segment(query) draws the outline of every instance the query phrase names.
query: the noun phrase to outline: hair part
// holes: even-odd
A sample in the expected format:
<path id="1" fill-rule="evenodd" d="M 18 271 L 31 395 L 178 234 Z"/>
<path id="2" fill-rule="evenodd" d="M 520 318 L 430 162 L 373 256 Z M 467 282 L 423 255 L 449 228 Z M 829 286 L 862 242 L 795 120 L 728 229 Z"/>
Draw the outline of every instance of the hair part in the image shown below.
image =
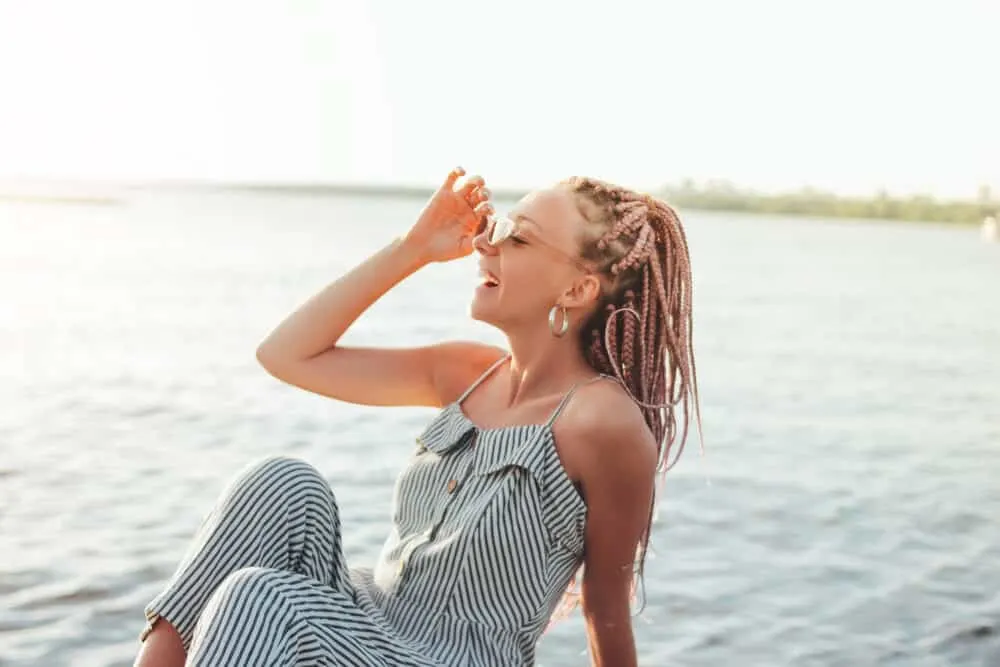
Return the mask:
<path id="1" fill-rule="evenodd" d="M 692 277 L 686 237 L 676 212 L 663 200 L 593 178 L 572 177 L 557 184 L 571 194 L 586 225 L 581 238 L 581 257 L 602 276 L 603 289 L 596 308 L 580 327 L 579 342 L 588 363 L 597 371 L 617 378 L 639 407 L 659 449 L 657 471 L 663 474 L 674 466 L 683 450 L 693 411 L 701 437 L 701 423 L 692 338 Z M 646 527 L 637 550 L 635 576 L 641 583 L 656 501 L 655 495 Z M 567 612 L 576 606 L 575 580 L 561 606 Z M 680 407 L 683 420 L 679 427 L 676 408 Z M 669 455 L 676 444 L 677 450 L 672 462 Z"/>

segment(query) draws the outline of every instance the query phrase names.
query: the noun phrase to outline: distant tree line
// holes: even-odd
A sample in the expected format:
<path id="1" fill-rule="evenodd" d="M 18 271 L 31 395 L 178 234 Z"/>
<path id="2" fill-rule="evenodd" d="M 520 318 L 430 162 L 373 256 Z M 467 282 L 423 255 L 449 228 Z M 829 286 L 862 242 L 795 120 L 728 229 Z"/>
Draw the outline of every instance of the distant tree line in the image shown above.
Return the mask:
<path id="1" fill-rule="evenodd" d="M 725 181 L 709 181 L 699 186 L 689 179 L 680 184 L 664 186 L 657 194 L 662 195 L 674 205 L 682 208 L 847 218 L 863 218 L 956 223 L 979 223 L 988 215 L 997 215 L 1000 205 L 987 185 L 980 187 L 977 200 L 959 201 L 939 200 L 926 195 L 892 196 L 883 190 L 870 197 L 847 197 L 811 188 L 788 193 L 768 194 L 741 189 Z"/>
<path id="2" fill-rule="evenodd" d="M 740 188 L 726 181 L 712 180 L 699 185 L 692 180 L 686 180 L 676 185 L 667 185 L 653 192 L 680 208 L 824 217 L 881 219 L 969 224 L 979 224 L 988 215 L 1000 217 L 1000 202 L 988 186 L 981 186 L 975 200 L 958 201 L 940 200 L 926 195 L 894 196 L 883 190 L 869 197 L 846 197 L 813 188 L 805 188 L 795 192 L 768 194 Z M 426 198 L 433 192 L 428 186 L 407 186 L 384 184 L 338 184 L 326 183 L 272 184 L 260 183 L 229 186 L 238 190 L 270 192 L 281 194 L 316 195 L 341 194 L 385 197 Z M 495 198 L 514 201 L 522 197 L 527 190 L 500 187 L 491 189 Z"/>

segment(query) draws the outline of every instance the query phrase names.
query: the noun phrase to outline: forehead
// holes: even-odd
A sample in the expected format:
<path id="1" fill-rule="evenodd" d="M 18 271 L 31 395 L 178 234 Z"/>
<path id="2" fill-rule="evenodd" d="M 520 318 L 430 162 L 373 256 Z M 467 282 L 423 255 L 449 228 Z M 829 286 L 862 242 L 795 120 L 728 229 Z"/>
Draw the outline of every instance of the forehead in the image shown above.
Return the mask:
<path id="1" fill-rule="evenodd" d="M 552 188 L 532 192 L 524 197 L 510 210 L 510 217 L 516 220 L 523 220 L 529 230 L 539 232 L 552 240 L 570 241 L 574 239 L 583 221 L 570 192 L 559 188 Z"/>

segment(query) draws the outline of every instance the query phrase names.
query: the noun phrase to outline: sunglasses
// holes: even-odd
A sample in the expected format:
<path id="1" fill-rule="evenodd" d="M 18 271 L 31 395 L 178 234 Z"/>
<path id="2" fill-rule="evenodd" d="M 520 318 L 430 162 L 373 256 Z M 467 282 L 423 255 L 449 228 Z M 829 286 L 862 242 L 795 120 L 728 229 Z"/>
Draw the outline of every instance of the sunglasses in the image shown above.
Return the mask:
<path id="1" fill-rule="evenodd" d="M 487 235 L 486 241 L 492 246 L 496 247 L 513 236 L 518 228 L 517 223 L 507 217 L 484 216 L 477 227 L 475 234 L 478 236 L 485 232 Z"/>
<path id="2" fill-rule="evenodd" d="M 504 242 L 513 237 L 520 231 L 521 227 L 517 222 L 505 216 L 488 216 L 481 220 L 474 235 L 486 234 L 486 242 L 493 247 L 497 247 Z M 561 258 L 573 264 L 578 268 L 587 273 L 591 272 L 590 268 L 577 258 L 556 247 L 540 238 L 535 234 L 530 234 L 530 239 L 536 242 Z"/>

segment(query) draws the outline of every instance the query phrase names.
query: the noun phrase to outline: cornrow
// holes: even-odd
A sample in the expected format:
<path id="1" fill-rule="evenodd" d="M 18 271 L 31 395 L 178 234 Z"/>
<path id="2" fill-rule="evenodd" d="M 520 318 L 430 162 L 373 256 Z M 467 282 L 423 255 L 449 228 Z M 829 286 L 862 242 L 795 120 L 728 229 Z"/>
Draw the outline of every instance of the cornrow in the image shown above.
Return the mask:
<path id="1" fill-rule="evenodd" d="M 662 475 L 674 466 L 685 447 L 692 407 L 701 438 L 701 422 L 692 339 L 692 279 L 686 235 L 674 210 L 660 199 L 596 179 L 575 176 L 558 184 L 572 195 L 588 227 L 581 240 L 581 256 L 607 279 L 598 306 L 580 328 L 580 343 L 590 365 L 599 372 L 616 377 L 638 405 L 658 445 L 658 470 Z M 651 505 L 648 522 L 637 551 L 635 576 L 641 581 L 654 513 Z M 572 585 L 559 609 L 568 613 L 580 600 Z M 679 433 L 676 409 L 679 405 L 684 424 Z M 676 444 L 678 451 L 671 462 L 669 453 Z"/>

